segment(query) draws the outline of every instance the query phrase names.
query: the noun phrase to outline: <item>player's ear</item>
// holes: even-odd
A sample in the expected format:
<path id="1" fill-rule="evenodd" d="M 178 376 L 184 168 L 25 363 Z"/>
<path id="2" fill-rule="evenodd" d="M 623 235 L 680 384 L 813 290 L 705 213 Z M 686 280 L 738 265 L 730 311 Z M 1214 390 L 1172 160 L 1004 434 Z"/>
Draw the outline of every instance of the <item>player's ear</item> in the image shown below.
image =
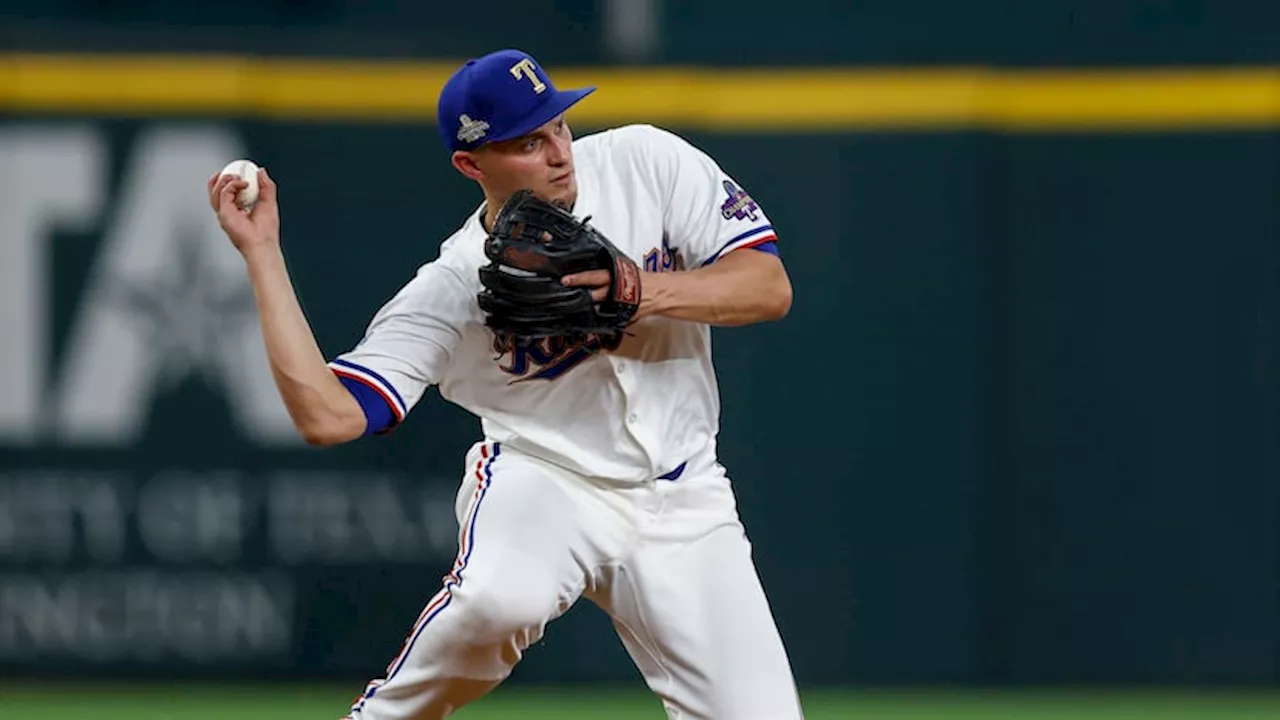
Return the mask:
<path id="1" fill-rule="evenodd" d="M 451 157 L 451 163 L 463 176 L 469 179 L 477 181 L 483 179 L 484 174 L 479 165 L 476 157 L 474 153 L 467 151 L 455 151 Z"/>

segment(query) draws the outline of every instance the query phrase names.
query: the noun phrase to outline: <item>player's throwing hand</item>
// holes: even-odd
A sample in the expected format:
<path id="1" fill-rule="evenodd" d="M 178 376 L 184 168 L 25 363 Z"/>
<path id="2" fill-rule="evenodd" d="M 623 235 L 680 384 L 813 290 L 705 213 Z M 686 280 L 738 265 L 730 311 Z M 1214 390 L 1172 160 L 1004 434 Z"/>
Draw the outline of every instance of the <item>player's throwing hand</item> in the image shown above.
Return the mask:
<path id="1" fill-rule="evenodd" d="M 262 167 L 258 172 L 259 196 L 251 211 L 242 210 L 236 203 L 237 195 L 249 185 L 244 180 L 233 175 L 212 174 L 207 183 L 210 204 L 218 219 L 219 223 L 234 245 L 242 254 L 262 246 L 278 244 L 280 223 L 277 199 L 277 186 Z"/>

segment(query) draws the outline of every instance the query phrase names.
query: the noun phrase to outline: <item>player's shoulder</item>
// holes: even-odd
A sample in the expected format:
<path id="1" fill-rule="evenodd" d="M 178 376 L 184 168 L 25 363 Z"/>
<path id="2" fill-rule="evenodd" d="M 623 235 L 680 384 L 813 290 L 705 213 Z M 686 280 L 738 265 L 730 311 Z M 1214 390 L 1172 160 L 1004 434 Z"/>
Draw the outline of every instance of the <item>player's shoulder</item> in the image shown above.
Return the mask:
<path id="1" fill-rule="evenodd" d="M 692 146 L 687 140 L 674 132 L 652 124 L 638 123 L 620 126 L 583 136 L 575 140 L 574 147 L 575 157 L 623 160 L 639 157 L 650 157 L 666 153 L 678 153 Z"/>
<path id="2" fill-rule="evenodd" d="M 485 261 L 483 246 L 485 234 L 479 218 L 485 209 L 482 205 L 468 215 L 462 224 L 440 244 L 438 256 L 419 266 L 409 285 L 418 285 L 443 281 L 469 289 L 471 285 L 478 283 L 476 271 Z"/>
<path id="3" fill-rule="evenodd" d="M 575 164 L 583 174 L 601 185 L 623 186 L 629 194 L 640 188 L 649 188 L 652 194 L 662 197 L 669 197 L 668 189 L 683 167 L 689 167 L 696 152 L 688 142 L 673 132 L 651 124 L 629 124 L 585 136 L 575 142 L 574 154 Z"/>

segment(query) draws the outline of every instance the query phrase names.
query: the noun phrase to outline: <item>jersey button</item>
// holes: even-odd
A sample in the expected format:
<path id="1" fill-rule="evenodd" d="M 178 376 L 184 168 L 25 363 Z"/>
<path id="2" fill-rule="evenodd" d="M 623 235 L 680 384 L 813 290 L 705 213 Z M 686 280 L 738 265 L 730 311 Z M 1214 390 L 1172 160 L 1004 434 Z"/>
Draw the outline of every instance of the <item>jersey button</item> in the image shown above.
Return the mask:
<path id="1" fill-rule="evenodd" d="M 620 361 L 617 365 L 617 372 L 621 373 L 626 371 L 626 364 Z"/>
<path id="2" fill-rule="evenodd" d="M 627 419 L 630 424 L 635 424 L 638 420 L 638 415 L 632 412 Z"/>

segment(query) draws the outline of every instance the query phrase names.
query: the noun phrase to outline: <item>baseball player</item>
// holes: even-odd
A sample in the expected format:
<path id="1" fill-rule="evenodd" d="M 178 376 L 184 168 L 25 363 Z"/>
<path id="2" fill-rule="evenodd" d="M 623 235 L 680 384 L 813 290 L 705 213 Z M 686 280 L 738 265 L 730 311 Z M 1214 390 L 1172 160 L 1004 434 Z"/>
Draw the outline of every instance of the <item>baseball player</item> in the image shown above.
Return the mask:
<path id="1" fill-rule="evenodd" d="M 595 89 L 559 90 L 532 56 L 505 49 L 468 62 L 449 78 L 438 100 L 438 124 L 454 168 L 484 191 L 482 202 L 406 285 L 374 315 L 361 342 L 332 360 L 323 356 L 295 297 L 280 248 L 276 184 L 260 170 L 261 199 L 249 213 L 234 204 L 243 180 L 215 175 L 207 185 L 219 222 L 247 263 L 274 378 L 292 419 L 307 442 L 324 447 L 394 430 L 430 386 L 481 419 L 482 438 L 466 455 L 456 508 L 460 529 L 457 559 L 411 629 L 399 654 L 356 700 L 347 717 L 359 720 L 419 720 L 445 717 L 499 685 L 549 624 L 584 595 L 608 612 L 627 651 L 672 719 L 787 720 L 803 717 L 791 669 L 757 574 L 725 468 L 717 461 L 719 399 L 710 346 L 710 328 L 778 320 L 790 310 L 791 289 L 769 220 L 759 205 L 706 154 L 672 133 L 645 125 L 624 126 L 573 140 L 563 114 Z M 522 189 L 586 218 L 641 270 L 638 308 L 620 343 L 550 338 L 498 347 L 477 300 L 487 238 L 503 202 Z M 569 274 L 562 282 L 603 300 L 612 277 L 605 269 Z"/>

